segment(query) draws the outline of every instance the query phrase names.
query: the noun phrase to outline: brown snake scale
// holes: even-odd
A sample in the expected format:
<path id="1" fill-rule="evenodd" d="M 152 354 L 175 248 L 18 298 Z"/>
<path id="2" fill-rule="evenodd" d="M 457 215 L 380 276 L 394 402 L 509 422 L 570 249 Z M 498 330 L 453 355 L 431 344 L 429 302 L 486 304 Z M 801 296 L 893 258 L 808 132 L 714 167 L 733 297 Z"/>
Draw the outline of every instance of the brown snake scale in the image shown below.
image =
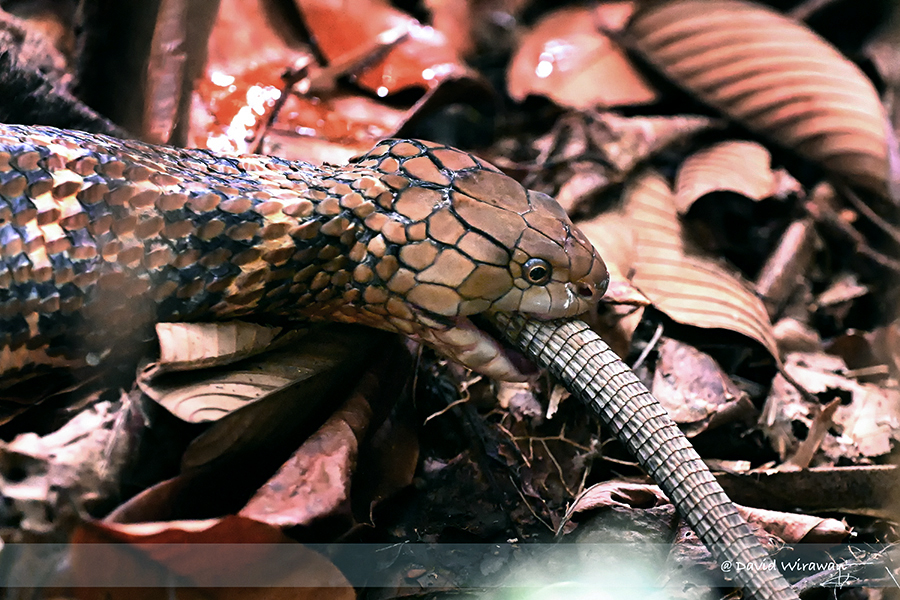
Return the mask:
<path id="1" fill-rule="evenodd" d="M 87 358 L 96 363 L 118 343 L 133 340 L 137 331 L 159 321 L 211 320 L 244 316 L 356 322 L 417 337 L 476 370 L 503 379 L 525 379 L 494 342 L 464 317 L 489 310 L 520 311 L 546 317 L 571 316 L 585 312 L 605 287 L 606 271 L 601 259 L 551 198 L 526 189 L 471 154 L 425 142 L 387 141 L 345 167 L 322 167 L 263 156 L 225 157 L 205 151 L 176 149 L 51 128 L 0 125 L 0 374 L 7 383 L 22 380 L 48 366 L 75 367 Z M 549 279 L 535 284 L 527 278 L 534 272 Z"/>
<path id="2" fill-rule="evenodd" d="M 718 560 L 749 564 L 765 562 L 766 552 L 679 429 L 632 372 L 586 325 L 572 318 L 589 310 L 606 288 L 608 275 L 602 260 L 553 199 L 527 189 L 469 153 L 425 142 L 389 139 L 346 166 L 320 166 L 263 156 L 224 157 L 207 151 L 177 149 L 52 128 L 0 125 L 0 390 L 6 392 L 54 368 L 92 366 L 144 335 L 155 322 L 229 319 L 324 320 L 359 323 L 405 334 L 480 372 L 499 379 L 526 380 L 534 376 L 495 339 L 468 318 L 481 314 L 529 357 L 550 371 L 606 422 L 666 493 Z M 752 569 L 736 573 L 736 580 L 754 599 L 798 598 L 777 571 Z"/>

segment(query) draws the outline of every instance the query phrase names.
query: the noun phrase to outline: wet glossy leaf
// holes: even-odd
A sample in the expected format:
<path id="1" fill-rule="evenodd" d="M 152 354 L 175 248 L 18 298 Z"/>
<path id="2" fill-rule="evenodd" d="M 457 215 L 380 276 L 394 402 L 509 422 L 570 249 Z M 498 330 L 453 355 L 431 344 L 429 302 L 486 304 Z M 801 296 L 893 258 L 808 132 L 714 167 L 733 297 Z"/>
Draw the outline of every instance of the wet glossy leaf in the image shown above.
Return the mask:
<path id="1" fill-rule="evenodd" d="M 656 100 L 656 93 L 634 68 L 622 49 L 598 28 L 597 10 L 602 10 L 602 6 L 597 9 L 574 7 L 563 8 L 544 17 L 523 39 L 508 69 L 507 80 L 509 94 L 514 100 L 523 101 L 527 95 L 540 95 L 548 97 L 563 106 L 580 109 L 647 104 Z M 613 3 L 620 6 L 631 3 Z"/>
<path id="2" fill-rule="evenodd" d="M 406 35 L 406 38 L 384 56 L 375 57 L 370 66 L 355 77 L 358 84 L 381 97 L 412 87 L 425 89 L 434 87 L 447 77 L 464 75 L 468 70 L 460 61 L 452 44 L 442 32 L 424 25 L 410 16 L 392 7 L 389 2 L 382 0 L 366 0 L 354 3 L 349 11 L 345 5 L 325 0 L 294 0 L 319 50 L 329 63 L 338 62 L 363 49 L 373 47 L 382 36 Z"/>
<path id="3" fill-rule="evenodd" d="M 638 51 L 672 80 L 732 118 L 815 161 L 835 175 L 885 196 L 887 192 L 888 163 L 885 113 L 873 85 L 859 69 L 814 32 L 764 6 L 739 0 L 673 0 L 648 5 L 636 14 L 627 29 Z"/>

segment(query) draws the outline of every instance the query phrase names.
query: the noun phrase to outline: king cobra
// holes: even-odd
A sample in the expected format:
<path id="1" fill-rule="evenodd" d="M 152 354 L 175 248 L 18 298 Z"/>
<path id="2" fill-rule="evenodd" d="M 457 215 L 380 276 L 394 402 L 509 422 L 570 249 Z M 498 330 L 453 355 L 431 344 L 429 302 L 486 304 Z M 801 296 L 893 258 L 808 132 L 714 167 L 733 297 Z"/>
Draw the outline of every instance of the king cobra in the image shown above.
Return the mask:
<path id="1" fill-rule="evenodd" d="M 535 363 L 550 370 L 612 429 L 660 486 L 718 561 L 734 564 L 734 579 L 755 599 L 798 598 L 777 570 L 766 569 L 768 555 L 685 437 L 630 369 L 576 316 L 589 310 L 605 290 L 609 276 L 601 258 L 551 197 L 527 189 L 472 154 L 422 141 L 388 140 L 344 166 L 318 166 L 266 156 L 223 156 L 207 151 L 172 148 L 47 127 L 0 126 L 0 388 L 22 384 L 52 369 L 76 369 L 103 361 L 156 322 L 219 320 L 243 317 L 350 322 L 401 333 L 422 342 L 475 371 L 505 381 L 527 381 L 536 373 L 488 330 L 497 331 Z"/>

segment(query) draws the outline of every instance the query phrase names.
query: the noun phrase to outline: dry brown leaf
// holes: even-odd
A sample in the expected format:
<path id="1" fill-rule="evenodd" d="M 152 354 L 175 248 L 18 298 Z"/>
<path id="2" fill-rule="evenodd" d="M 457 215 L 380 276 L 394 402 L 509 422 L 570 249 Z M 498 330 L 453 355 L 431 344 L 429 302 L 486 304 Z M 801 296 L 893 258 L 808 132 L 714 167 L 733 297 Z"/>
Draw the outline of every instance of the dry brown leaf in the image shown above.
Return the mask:
<path id="1" fill-rule="evenodd" d="M 272 352 L 240 364 L 201 371 L 162 375 L 152 372 L 152 379 L 142 374 L 138 382 L 144 393 L 184 421 L 195 423 L 216 421 L 279 390 L 305 380 L 333 368 L 353 352 L 341 335 L 301 340 L 288 349 Z"/>
<path id="2" fill-rule="evenodd" d="M 801 189 L 799 183 L 782 171 L 774 171 L 771 167 L 771 157 L 768 151 L 759 143 L 744 141 L 725 141 L 695 153 L 687 158 L 679 169 L 675 182 L 676 199 L 679 212 L 684 214 L 697 199 L 712 192 L 723 191 L 733 192 L 755 200 L 784 195 L 790 192 L 797 193 Z"/>
<path id="3" fill-rule="evenodd" d="M 510 64 L 507 74 L 508 91 L 513 100 L 522 101 L 529 95 L 543 95 L 563 106 L 579 109 L 647 104 L 656 100 L 656 93 L 634 68 L 622 49 L 598 29 L 595 10 L 604 10 L 602 5 L 596 9 L 573 7 L 560 9 L 542 18 L 534 28 L 525 35 Z M 631 11 L 631 3 L 614 3 L 614 9 L 625 4 Z"/>
<path id="4" fill-rule="evenodd" d="M 883 196 L 887 194 L 888 163 L 886 117 L 876 90 L 863 73 L 832 46 L 808 28 L 758 4 L 736 0 L 673 0 L 660 3 L 649 3 L 634 16 L 627 30 L 636 48 L 668 77 L 733 119 L 815 161 L 835 175 Z"/>
<path id="5" fill-rule="evenodd" d="M 608 162 L 621 174 L 630 173 L 636 166 L 665 149 L 684 142 L 696 135 L 712 128 L 716 123 L 713 119 L 704 116 L 692 115 L 624 117 L 611 111 L 601 113 L 593 118 L 587 131 L 591 144 L 599 150 L 604 161 Z"/>
<path id="6" fill-rule="evenodd" d="M 778 353 L 770 321 L 764 306 L 744 281 L 711 259 L 687 252 L 672 192 L 666 180 L 655 171 L 647 171 L 633 179 L 624 192 L 622 209 L 617 213 L 607 213 L 591 221 L 580 224 L 581 229 L 595 245 L 602 249 L 610 239 L 619 240 L 621 246 L 616 252 L 601 254 L 618 267 L 619 272 L 629 274 L 631 283 L 652 302 L 654 306 L 679 323 L 707 328 L 718 328 L 738 332 L 759 342 L 777 359 Z M 622 263 L 622 257 L 630 257 L 630 264 Z M 625 247 L 628 242 L 635 244 L 630 248 Z"/>
<path id="7" fill-rule="evenodd" d="M 133 398 L 123 394 L 119 402 L 99 401 L 81 410 L 63 426 L 43 436 L 32 432 L 20 433 L 8 442 L 0 442 L 0 493 L 4 499 L 7 522 L 17 520 L 18 535 L 49 536 L 67 535 L 74 513 L 93 503 L 114 498 L 120 493 L 121 478 L 140 441 L 142 415 Z M 16 541 L 12 533 L 5 541 Z"/>
<path id="8" fill-rule="evenodd" d="M 772 470 L 758 470 L 745 475 L 718 474 L 717 479 L 731 498 L 743 504 L 788 511 L 799 509 L 819 513 L 833 512 L 857 514 L 894 520 L 900 515 L 900 479 L 897 465 L 875 465 L 855 467 L 816 467 L 799 471 L 787 472 Z"/>
<path id="9" fill-rule="evenodd" d="M 384 422 L 372 435 L 366 446 L 354 484 L 353 500 L 358 512 L 365 511 L 358 519 L 373 522 L 372 511 L 379 503 L 412 484 L 419 464 L 420 450 L 419 444 L 420 426 L 406 415 L 396 415 Z"/>
<path id="10" fill-rule="evenodd" d="M 756 413 L 747 395 L 738 388 L 710 356 L 688 345 L 669 338 L 664 338 L 658 348 L 660 356 L 656 366 L 651 390 L 676 422 L 680 424 L 688 436 L 696 435 L 713 425 L 735 420 L 742 416 L 746 418 Z"/>
<path id="11" fill-rule="evenodd" d="M 768 510 L 738 505 L 738 509 L 747 521 L 759 525 L 772 534 L 789 544 L 801 542 L 822 544 L 831 543 L 837 543 L 845 539 L 850 533 L 849 528 L 841 521 L 834 519 L 817 517 L 806 515 Z"/>
<path id="12" fill-rule="evenodd" d="M 350 600 L 355 597 L 354 589 L 333 563 L 313 550 L 294 543 L 276 528 L 241 517 L 231 516 L 221 519 L 134 524 L 86 523 L 73 535 L 70 562 L 71 580 L 79 587 L 91 586 L 84 599 L 131 598 L 131 590 L 114 587 L 125 583 L 152 588 L 147 598 L 183 597 L 209 598 L 216 600 L 250 598 Z M 172 589 L 173 576 L 187 583 L 186 589 Z M 112 582 L 110 587 L 102 589 L 97 582 Z"/>
<path id="13" fill-rule="evenodd" d="M 790 317 L 785 317 L 776 322 L 774 326 L 774 334 L 778 344 L 779 349 L 784 353 L 795 352 L 799 351 L 806 352 L 811 352 L 822 348 L 822 341 L 817 331 L 807 324 Z"/>
<path id="14" fill-rule="evenodd" d="M 834 424 L 833 417 L 841 402 L 838 398 L 823 406 L 816 406 L 813 419 L 808 433 L 805 439 L 800 442 L 795 453 L 785 462 L 777 467 L 783 470 L 795 470 L 809 467 L 815 454 L 818 450 L 826 434 L 830 431 Z"/>
<path id="15" fill-rule="evenodd" d="M 268 482 L 262 486 L 240 512 L 242 516 L 282 528 L 310 524 L 317 519 L 349 514 L 350 482 L 356 466 L 359 443 L 368 430 L 372 415 L 368 396 L 375 392 L 378 383 L 375 374 L 367 373 L 352 396 L 302 445 Z"/>
<path id="16" fill-rule="evenodd" d="M 239 321 L 220 323 L 157 323 L 156 331 L 160 346 L 159 368 L 163 371 L 189 370 L 228 364 L 264 351 L 281 331 L 280 327 L 266 326 Z"/>
<path id="17" fill-rule="evenodd" d="M 844 400 L 834 413 L 835 428 L 830 428 L 822 440 L 821 448 L 826 458 L 833 463 L 843 459 L 855 460 L 861 457 L 874 457 L 886 455 L 900 442 L 900 391 L 871 384 L 861 384 L 843 375 L 848 369 L 842 358 L 828 354 L 795 352 L 788 355 L 785 364 L 786 371 L 808 391 L 830 401 L 835 395 Z M 797 443 L 793 431 L 793 422 L 800 422 L 813 431 L 821 409 L 820 405 L 811 405 L 800 396 L 798 392 L 779 375 L 775 379 L 761 419 L 767 433 L 783 460 Z M 836 437 L 831 431 L 836 428 L 840 435 Z M 821 462 L 820 454 L 815 462 Z"/>
<path id="18" fill-rule="evenodd" d="M 796 543 L 801 541 L 809 543 L 836 543 L 843 540 L 850 532 L 845 524 L 838 520 L 762 509 L 737 505 L 738 511 L 750 522 L 757 524 L 769 533 L 778 537 L 788 543 Z M 575 501 L 567 512 L 566 521 L 578 513 L 601 508 L 645 508 L 670 503 L 658 486 L 650 484 L 640 484 L 613 480 L 592 486 L 583 492 Z"/>
<path id="19" fill-rule="evenodd" d="M 624 508 L 645 507 L 651 507 L 669 503 L 668 499 L 658 486 L 650 484 L 643 484 L 613 480 L 594 485 L 588 488 L 577 497 L 567 512 L 566 520 L 576 513 L 602 508 L 619 507 Z"/>
<path id="20" fill-rule="evenodd" d="M 611 278 L 604 298 L 605 312 L 594 319 L 593 315 L 588 321 L 594 329 L 600 332 L 616 353 L 622 356 L 626 355 L 631 347 L 632 337 L 643 316 L 643 309 L 653 303 L 633 285 L 629 278 L 634 260 L 634 252 L 636 244 L 634 233 L 626 224 L 619 222 L 623 219 L 616 213 L 604 214 L 602 226 L 595 220 L 591 222 L 579 222 L 578 225 L 590 239 L 606 263 Z"/>
<path id="21" fill-rule="evenodd" d="M 540 402 L 536 399 L 533 386 L 530 382 L 502 382 L 497 382 L 496 398 L 498 406 L 504 410 L 512 410 L 514 414 L 521 418 L 530 417 L 534 418 L 539 417 L 543 412 Z"/>
<path id="22" fill-rule="evenodd" d="M 247 404 L 226 415 L 221 413 L 233 401 L 233 397 L 224 397 L 225 405 L 211 407 L 220 418 L 212 427 L 194 439 L 183 455 L 182 464 L 184 469 L 194 468 L 272 446 L 278 440 L 290 437 L 306 427 L 312 417 L 330 397 L 329 391 L 346 386 L 359 378 L 362 363 L 371 358 L 372 349 L 377 348 L 382 356 L 394 356 L 390 335 L 366 328 L 329 328 L 327 337 L 314 335 L 283 351 L 264 355 L 253 361 L 254 369 L 246 372 L 255 377 L 266 375 L 263 386 L 274 378 L 286 378 L 284 384 L 255 399 L 247 397 Z M 214 394 L 197 397 L 197 402 L 215 399 Z M 210 413 L 210 408 L 196 411 L 197 416 Z M 256 395 L 257 391 L 248 386 L 243 389 Z M 199 387 L 206 391 L 210 383 Z M 181 396 L 173 395 L 171 400 L 176 401 Z M 184 408 L 197 404 L 188 402 Z M 229 381 L 227 373 L 222 381 Z"/>

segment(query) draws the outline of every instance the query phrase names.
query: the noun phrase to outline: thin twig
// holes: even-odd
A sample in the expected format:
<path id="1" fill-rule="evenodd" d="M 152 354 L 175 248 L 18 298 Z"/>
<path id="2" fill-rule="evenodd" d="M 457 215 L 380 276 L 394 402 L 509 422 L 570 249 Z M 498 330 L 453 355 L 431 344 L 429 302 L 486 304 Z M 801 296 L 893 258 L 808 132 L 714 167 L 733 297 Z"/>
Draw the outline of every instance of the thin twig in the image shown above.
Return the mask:
<path id="1" fill-rule="evenodd" d="M 875 250 L 870 246 L 861 233 L 843 220 L 831 209 L 819 204 L 807 203 L 806 210 L 817 222 L 829 227 L 834 233 L 838 233 L 855 246 L 857 253 L 871 260 L 880 266 L 896 273 L 900 273 L 900 262 L 885 255 Z"/>
<path id="2" fill-rule="evenodd" d="M 430 415 L 423 421 L 423 425 L 428 423 L 431 420 L 440 416 L 444 414 L 453 408 L 457 406 L 462 405 L 468 402 L 470 398 L 468 395 L 465 397 L 457 400 L 449 404 L 444 408 Z"/>
<path id="3" fill-rule="evenodd" d="M 873 209 L 859 198 L 850 188 L 842 186 L 841 192 L 857 210 L 888 235 L 895 243 L 900 244 L 900 229 L 887 221 L 873 210 Z"/>
<path id="4" fill-rule="evenodd" d="M 779 362 L 778 367 L 778 372 L 785 380 L 789 384 L 796 389 L 803 399 L 815 405 L 819 405 L 820 401 L 818 397 L 807 390 L 791 375 L 787 371 L 783 364 Z"/>
<path id="5" fill-rule="evenodd" d="M 658 324 L 655 332 L 633 365 L 631 370 L 637 370 L 644 362 L 649 354 L 656 346 L 663 334 L 663 324 Z"/>
<path id="6" fill-rule="evenodd" d="M 546 452 L 550 460 L 556 468 L 559 477 L 566 491 L 570 496 L 574 496 L 574 492 L 569 487 L 565 477 L 564 470 L 555 457 L 547 445 L 546 441 L 541 441 L 542 446 Z"/>

